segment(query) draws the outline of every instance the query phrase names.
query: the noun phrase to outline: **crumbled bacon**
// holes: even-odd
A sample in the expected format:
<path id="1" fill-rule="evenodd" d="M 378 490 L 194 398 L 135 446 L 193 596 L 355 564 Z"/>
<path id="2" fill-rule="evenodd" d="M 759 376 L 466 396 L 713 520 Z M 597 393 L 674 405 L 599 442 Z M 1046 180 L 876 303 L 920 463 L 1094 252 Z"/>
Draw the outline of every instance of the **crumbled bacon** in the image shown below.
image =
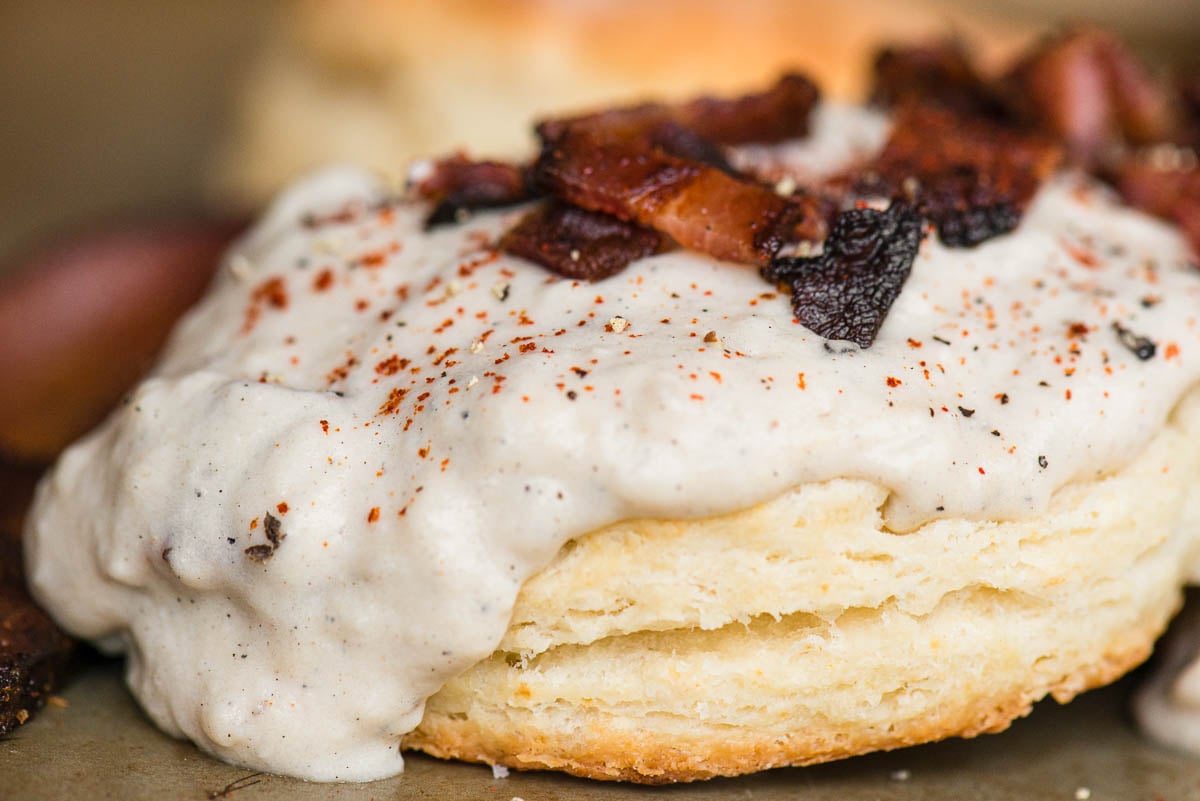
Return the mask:
<path id="1" fill-rule="evenodd" d="M 774 86 L 765 92 L 729 99 L 705 97 L 677 105 L 655 103 L 607 110 L 587 115 L 543 121 L 536 129 L 543 143 L 550 144 L 563 138 L 569 131 L 586 132 L 604 140 L 644 141 L 665 125 L 687 129 L 701 139 L 720 145 L 734 145 L 754 142 L 770 143 L 807 135 L 810 114 L 819 97 L 818 89 L 809 79 L 796 74 L 785 74 Z"/>
<path id="2" fill-rule="evenodd" d="M 786 242 L 819 241 L 826 233 L 821 203 L 810 197 L 783 198 L 766 186 L 734 178 L 712 167 L 625 142 L 600 140 L 584 132 L 569 132 L 544 150 L 534 168 L 537 183 L 554 196 L 589 210 L 606 213 L 665 233 L 681 245 L 721 259 L 750 264 L 766 265 Z"/>
<path id="3" fill-rule="evenodd" d="M 617 273 L 633 261 L 664 250 L 668 243 L 659 232 L 597 212 L 593 212 L 559 202 L 552 201 L 528 214 L 500 240 L 500 250 L 527 259 L 568 278 L 596 281 Z"/>
<path id="4" fill-rule="evenodd" d="M 1177 130 L 1176 110 L 1170 92 L 1117 40 L 1106 32 L 1087 27 L 1073 29 L 1044 43 L 1018 64 L 1008 76 L 1009 96 L 1015 109 L 1023 118 L 1064 141 L 1073 159 L 1085 165 L 1098 164 L 1111 147 L 1122 142 L 1139 144 L 1170 139 Z"/>
<path id="5" fill-rule="evenodd" d="M 839 215 L 820 255 L 815 257 L 778 259 L 764 270 L 764 277 L 773 282 L 790 287 L 797 321 L 826 339 L 852 341 L 864 348 L 870 347 L 909 274 L 922 238 L 921 216 L 907 203 L 894 202 L 885 212 L 868 208 L 848 210 Z"/>
<path id="6" fill-rule="evenodd" d="M 874 82 L 871 97 L 873 103 L 887 107 L 907 106 L 916 103 L 931 103 L 959 113 L 980 114 L 995 117 L 1003 114 L 1002 102 L 995 91 L 976 70 L 959 39 L 950 39 L 926 45 L 884 48 L 877 56 L 873 64 Z"/>
<path id="7" fill-rule="evenodd" d="M 1133 205 L 1178 224 L 1188 239 L 1195 253 L 1200 254 L 1200 167 L 1197 167 L 1195 154 L 1188 151 L 1173 151 L 1178 158 L 1168 158 L 1171 154 L 1157 150 L 1159 157 L 1155 159 L 1156 148 L 1125 160 L 1115 171 L 1114 180 L 1122 195 Z M 1183 157 L 1182 153 L 1188 153 L 1190 158 Z"/>
<path id="8" fill-rule="evenodd" d="M 461 153 L 433 163 L 430 174 L 417 182 L 415 188 L 419 196 L 436 204 L 425 223 L 430 227 L 457 221 L 462 212 L 480 208 L 500 207 L 520 203 L 532 197 L 525 170 L 518 165 L 489 161 L 472 161 Z"/>
<path id="9" fill-rule="evenodd" d="M 931 106 L 913 105 L 898 111 L 890 138 L 879 156 L 850 181 L 856 194 L 908 199 L 936 225 L 942 243 L 951 247 L 971 247 L 1015 228 L 1026 205 L 1041 184 L 1061 162 L 1061 150 L 1048 138 L 986 119 Z"/>

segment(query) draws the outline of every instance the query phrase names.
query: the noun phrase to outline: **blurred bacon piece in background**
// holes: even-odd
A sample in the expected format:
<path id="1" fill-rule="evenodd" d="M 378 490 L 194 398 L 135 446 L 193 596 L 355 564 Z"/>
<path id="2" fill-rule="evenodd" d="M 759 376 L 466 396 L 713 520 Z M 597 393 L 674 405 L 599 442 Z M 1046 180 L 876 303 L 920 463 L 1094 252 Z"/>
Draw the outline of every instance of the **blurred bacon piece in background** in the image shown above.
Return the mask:
<path id="1" fill-rule="evenodd" d="M 0 454 L 11 460 L 36 463 L 49 460 L 68 443 L 93 426 L 149 366 L 178 316 L 201 296 L 222 254 L 244 223 L 223 221 L 134 226 L 82 235 L 45 248 L 24 259 L 12 270 L 0 272 L 0 425 Z"/>

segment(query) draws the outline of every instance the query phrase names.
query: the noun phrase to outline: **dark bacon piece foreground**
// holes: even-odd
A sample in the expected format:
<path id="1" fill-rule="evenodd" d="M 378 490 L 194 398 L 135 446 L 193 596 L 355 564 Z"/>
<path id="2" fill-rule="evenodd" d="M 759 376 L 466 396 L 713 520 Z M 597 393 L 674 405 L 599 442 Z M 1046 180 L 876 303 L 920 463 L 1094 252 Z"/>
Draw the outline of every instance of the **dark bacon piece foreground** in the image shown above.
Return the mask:
<path id="1" fill-rule="evenodd" d="M 666 233 L 682 246 L 720 259 L 763 266 L 788 242 L 822 240 L 826 225 L 822 212 L 823 205 L 814 197 L 783 198 L 766 186 L 737 179 L 707 165 L 670 156 L 664 152 L 622 142 L 604 142 L 586 133 L 569 132 L 544 150 L 534 168 L 537 183 L 555 197 L 593 211 L 601 212 Z"/>
<path id="2" fill-rule="evenodd" d="M 941 242 L 950 247 L 972 247 L 1015 228 L 1025 207 L 1045 179 L 1059 166 L 1063 153 L 1050 139 L 990 120 L 931 106 L 909 106 L 898 112 L 890 138 L 882 152 L 853 183 L 855 193 L 913 200 L 919 212 L 935 223 Z"/>
<path id="3" fill-rule="evenodd" d="M 24 513 L 32 497 L 38 471 L 6 464 L 0 460 L 0 736 L 6 735 L 31 718 L 65 679 L 69 660 L 74 648 L 73 643 L 33 601 L 26 590 L 20 550 L 20 536 Z"/>
<path id="4" fill-rule="evenodd" d="M 870 347 L 909 274 L 923 235 L 921 216 L 907 203 L 893 202 L 885 212 L 866 208 L 843 212 L 838 217 L 820 255 L 815 257 L 778 259 L 762 272 L 767 280 L 790 287 L 796 319 L 804 326 L 826 339 L 852 341 L 864 348 Z"/>
<path id="5" fill-rule="evenodd" d="M 499 246 L 502 251 L 530 260 L 568 278 L 590 281 L 600 280 L 618 272 L 633 261 L 661 252 L 667 248 L 668 242 L 659 232 L 603 214 L 589 211 L 556 201 L 551 201 L 526 215 L 518 224 L 504 235 Z"/>
<path id="6" fill-rule="evenodd" d="M 435 162 L 431 174 L 416 184 L 417 195 L 436 204 L 426 221 L 427 227 L 456 222 L 464 211 L 481 208 L 491 208 L 517 204 L 532 197 L 525 170 L 518 166 L 502 162 L 472 161 L 460 154 Z"/>

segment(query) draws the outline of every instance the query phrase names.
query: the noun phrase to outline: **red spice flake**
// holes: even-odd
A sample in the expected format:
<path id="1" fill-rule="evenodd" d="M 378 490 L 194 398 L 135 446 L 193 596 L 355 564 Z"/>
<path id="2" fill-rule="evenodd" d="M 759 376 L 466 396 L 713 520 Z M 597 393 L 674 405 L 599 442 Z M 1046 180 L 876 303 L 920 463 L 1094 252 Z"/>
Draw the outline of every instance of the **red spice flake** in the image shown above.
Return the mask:
<path id="1" fill-rule="evenodd" d="M 323 419 L 319 421 L 319 423 L 323 432 L 327 435 L 329 431 L 329 422 Z"/>
<path id="2" fill-rule="evenodd" d="M 393 375 L 402 370 L 407 368 L 411 361 L 406 358 L 402 358 L 394 354 L 393 355 L 377 364 L 374 370 L 381 375 Z"/>
<path id="3" fill-rule="evenodd" d="M 404 398 L 408 392 L 408 388 L 392 388 L 387 398 L 379 409 L 378 414 L 383 415 L 388 415 L 395 414 L 399 410 Z"/>
<path id="4" fill-rule="evenodd" d="M 697 393 L 693 393 L 689 396 L 691 400 L 700 401 L 704 401 L 704 396 Z"/>
<path id="5" fill-rule="evenodd" d="M 910 337 L 906 340 L 909 347 L 914 349 L 921 348 L 924 344 L 920 341 Z"/>
<path id="6" fill-rule="evenodd" d="M 522 309 L 519 313 L 518 321 L 518 325 L 524 326 L 535 325 L 534 321 L 528 317 L 526 311 Z"/>
<path id="7" fill-rule="evenodd" d="M 445 472 L 450 462 L 450 458 L 448 457 L 442 460 L 440 464 L 440 471 Z"/>
<path id="8" fill-rule="evenodd" d="M 1069 402 L 1072 398 L 1072 392 L 1070 389 L 1066 389 L 1068 390 L 1065 390 L 1065 399 Z"/>
<path id="9" fill-rule="evenodd" d="M 980 475 L 986 475 L 984 468 L 980 467 L 978 467 L 978 471 Z"/>
<path id="10" fill-rule="evenodd" d="M 401 301 L 405 301 L 408 299 L 410 290 L 408 284 L 402 284 L 395 289 L 396 293 Z"/>
<path id="11" fill-rule="evenodd" d="M 709 371 L 709 375 L 718 383 L 722 383 L 722 377 L 720 373 L 715 371 Z"/>
<path id="12" fill-rule="evenodd" d="M 282 515 L 286 515 L 289 510 L 289 505 L 285 502 L 280 502 L 276 507 L 277 511 Z"/>
<path id="13" fill-rule="evenodd" d="M 421 448 L 417 451 L 419 458 L 423 459 L 427 458 L 430 452 L 430 446 L 426 446 Z"/>
<path id="14" fill-rule="evenodd" d="M 527 353 L 533 351 L 537 349 L 537 344 L 533 342 L 528 342 L 520 345 L 519 349 L 521 353 Z"/>
<path id="15" fill-rule="evenodd" d="M 802 390 L 806 390 L 806 386 L 805 373 L 801 372 L 797 374 L 797 384 L 798 388 Z"/>
<path id="16" fill-rule="evenodd" d="M 335 368 L 327 374 L 326 379 L 330 385 L 347 378 L 351 369 L 359 363 L 357 357 L 352 354 L 348 354 L 346 362 L 342 365 Z"/>
<path id="17" fill-rule="evenodd" d="M 314 278 L 312 286 L 314 291 L 319 292 L 323 292 L 327 290 L 332 286 L 334 278 L 332 270 L 328 268 L 324 269 Z"/>
<path id="18" fill-rule="evenodd" d="M 446 350 L 433 361 L 433 365 L 440 366 L 445 359 L 458 351 L 458 348 L 451 347 Z"/>
<path id="19" fill-rule="evenodd" d="M 1100 267 L 1101 263 L 1094 253 L 1084 247 L 1076 245 L 1065 240 L 1060 240 L 1060 244 L 1070 257 L 1080 264 L 1090 269 L 1094 269 Z"/>
<path id="20" fill-rule="evenodd" d="M 387 257 L 387 253 L 380 251 L 376 251 L 361 255 L 358 261 L 361 266 L 369 268 L 378 268 L 385 264 Z"/>
<path id="21" fill-rule="evenodd" d="M 380 507 L 376 506 L 371 508 L 367 516 L 367 523 L 374 523 L 378 521 L 380 516 Z"/>
<path id="22" fill-rule="evenodd" d="M 357 312 L 365 311 L 369 306 L 369 301 L 361 298 L 356 301 L 354 307 Z"/>
<path id="23" fill-rule="evenodd" d="M 1180 349 L 1177 343 L 1171 342 L 1166 345 L 1164 352 L 1164 357 L 1167 359 L 1172 359 L 1180 355 Z"/>
<path id="24" fill-rule="evenodd" d="M 1090 331 L 1090 327 L 1086 323 L 1080 322 L 1074 322 L 1069 324 L 1067 332 L 1067 337 L 1071 339 L 1081 338 L 1086 340 L 1087 335 Z"/>
<path id="25" fill-rule="evenodd" d="M 251 294 L 251 301 L 247 308 L 241 333 L 245 334 L 251 332 L 260 318 L 264 306 L 279 310 L 287 309 L 289 299 L 283 279 L 279 275 L 266 280 L 254 289 Z"/>
<path id="26" fill-rule="evenodd" d="M 335 212 L 325 215 L 305 214 L 301 221 L 302 226 L 308 229 L 315 229 L 331 224 L 347 224 L 355 221 L 364 210 L 363 202 L 356 200 L 348 202 Z"/>
<path id="27" fill-rule="evenodd" d="M 259 518 L 255 516 L 251 521 L 249 525 L 249 529 L 253 531 L 258 527 L 259 522 Z"/>
<path id="28" fill-rule="evenodd" d="M 893 377 L 889 376 L 886 380 L 887 386 L 894 388 L 899 386 L 903 383 L 900 379 Z"/>

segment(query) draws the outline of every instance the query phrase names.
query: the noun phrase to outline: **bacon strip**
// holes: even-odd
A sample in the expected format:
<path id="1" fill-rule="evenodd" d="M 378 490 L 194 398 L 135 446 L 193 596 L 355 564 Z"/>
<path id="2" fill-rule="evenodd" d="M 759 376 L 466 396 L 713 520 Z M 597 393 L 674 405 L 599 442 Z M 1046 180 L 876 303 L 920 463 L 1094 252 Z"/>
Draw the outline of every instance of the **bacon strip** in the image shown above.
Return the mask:
<path id="1" fill-rule="evenodd" d="M 817 88 L 809 79 L 796 74 L 786 74 L 766 92 L 730 99 L 703 97 L 683 104 L 671 105 L 654 103 L 603 111 L 587 115 L 544 121 L 536 127 L 544 144 L 556 143 L 570 131 L 583 132 L 608 140 L 645 141 L 653 132 L 669 124 L 687 129 L 702 139 L 721 145 L 733 145 L 753 142 L 770 143 L 807 135 L 810 114 L 820 96 Z"/>
<path id="2" fill-rule="evenodd" d="M 530 260 L 568 278 L 590 281 L 597 281 L 619 272 L 631 262 L 667 250 L 669 241 L 659 232 L 604 214 L 590 211 L 555 201 L 551 201 L 528 214 L 500 240 L 500 250 Z"/>
<path id="3" fill-rule="evenodd" d="M 930 103 L 961 113 L 998 117 L 1004 114 L 1003 104 L 997 93 L 976 70 L 959 39 L 949 39 L 940 42 L 918 46 L 888 47 L 879 52 L 873 64 L 874 83 L 871 95 L 871 102 L 887 107 L 907 106 L 916 103 Z"/>
<path id="4" fill-rule="evenodd" d="M 415 189 L 419 196 L 434 203 L 434 209 L 426 220 L 427 227 L 456 222 L 462 212 L 480 208 L 502 207 L 526 201 L 533 197 L 525 169 L 513 164 L 489 161 L 473 161 L 460 153 L 434 163 L 431 173 L 416 183 Z"/>
<path id="5" fill-rule="evenodd" d="M 721 259 L 765 266 L 786 242 L 823 240 L 826 230 L 823 205 L 814 197 L 783 198 L 767 186 L 738 180 L 710 166 L 688 161 L 632 143 L 600 140 L 586 132 L 569 131 L 544 149 L 533 169 L 537 183 L 558 198 L 590 210 L 609 214 L 665 233 L 681 245 Z"/>
<path id="6" fill-rule="evenodd" d="M 1077 28 L 1047 42 L 1024 59 L 1007 78 L 1014 109 L 1022 117 L 1064 141 L 1073 159 L 1085 165 L 1097 165 L 1109 148 L 1121 142 L 1140 144 L 1171 139 L 1178 131 L 1177 110 L 1170 92 L 1117 40 L 1106 32 L 1091 28 Z"/>

